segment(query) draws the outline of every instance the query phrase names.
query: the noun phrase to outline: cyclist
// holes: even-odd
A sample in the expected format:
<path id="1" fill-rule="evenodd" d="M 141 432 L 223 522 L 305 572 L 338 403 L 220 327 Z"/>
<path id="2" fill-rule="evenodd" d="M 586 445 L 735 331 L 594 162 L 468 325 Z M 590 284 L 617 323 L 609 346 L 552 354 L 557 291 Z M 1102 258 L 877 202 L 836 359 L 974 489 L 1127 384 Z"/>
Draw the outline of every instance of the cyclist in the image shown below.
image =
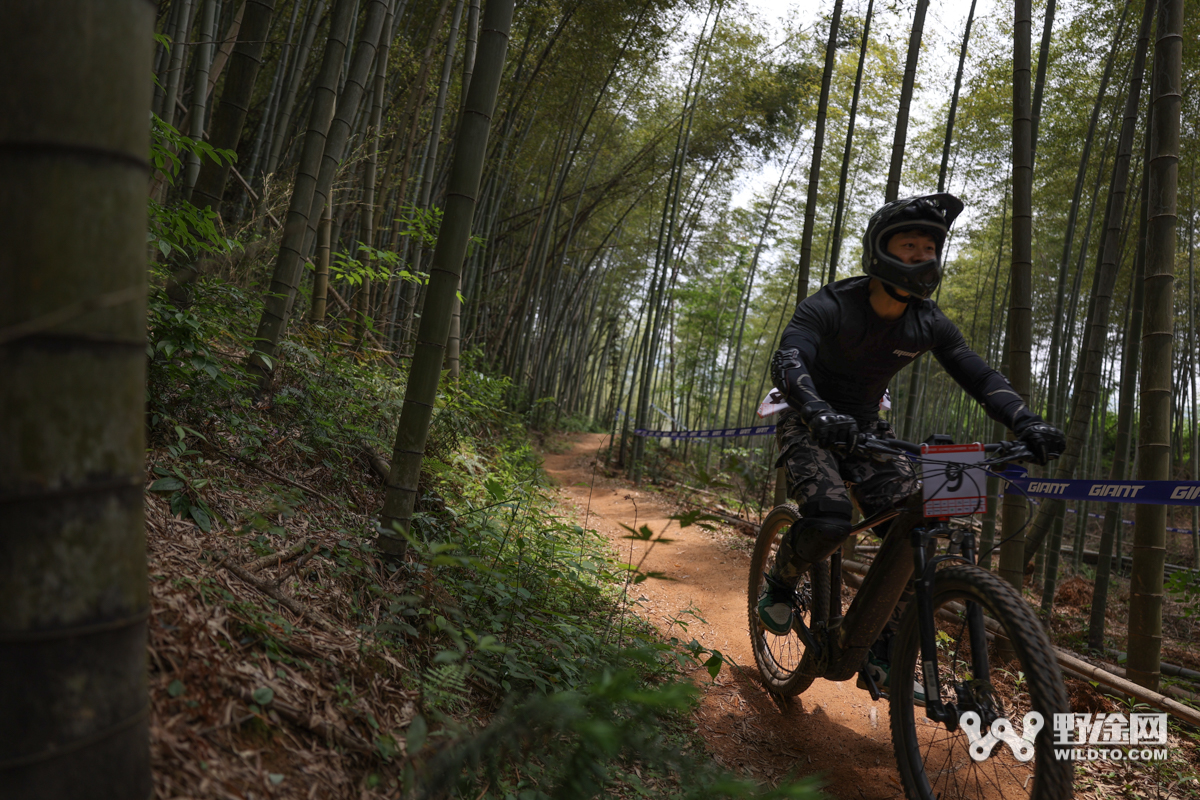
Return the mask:
<path id="1" fill-rule="evenodd" d="M 863 239 L 864 275 L 833 282 L 799 303 L 771 363 L 771 379 L 788 404 L 777 425 L 779 465 L 786 468 L 790 498 L 798 504 L 802 515 L 781 540 L 771 578 L 758 605 L 760 620 L 769 632 L 785 636 L 792 628 L 791 594 L 803 573 L 839 548 L 851 530 L 852 497 L 865 517 L 890 507 L 920 488 L 912 465 L 901 459 L 882 461 L 849 450 L 859 432 L 892 437 L 891 427 L 878 414 L 890 378 L 921 354 L 929 350 L 962 388 L 983 406 L 990 417 L 1007 425 L 1043 465 L 1061 454 L 1066 444 L 1063 433 L 1029 409 L 1009 382 L 969 348 L 959 330 L 930 299 L 941 280 L 941 258 L 949 227 L 964 208 L 960 200 L 949 193 L 937 193 L 894 201 L 883 206 L 870 218 Z M 898 620 L 895 615 L 868 659 L 877 684 L 886 686 L 890 638 Z M 875 528 L 883 536 L 887 526 Z"/>

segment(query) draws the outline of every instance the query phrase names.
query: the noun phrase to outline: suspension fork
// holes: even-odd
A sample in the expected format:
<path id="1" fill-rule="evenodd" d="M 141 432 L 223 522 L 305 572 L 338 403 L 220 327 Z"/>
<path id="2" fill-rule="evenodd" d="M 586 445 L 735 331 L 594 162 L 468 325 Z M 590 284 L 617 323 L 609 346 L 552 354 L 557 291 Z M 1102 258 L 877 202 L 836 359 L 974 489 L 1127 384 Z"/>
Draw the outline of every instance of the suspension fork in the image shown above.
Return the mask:
<path id="1" fill-rule="evenodd" d="M 966 604 L 966 614 L 968 633 L 972 651 L 972 677 L 974 681 L 990 682 L 990 669 L 988 655 L 986 633 L 983 610 L 977 603 L 969 601 Z M 976 553 L 974 533 L 968 530 L 963 532 L 962 552 L 965 559 L 972 564 L 976 563 Z"/>
<path id="2" fill-rule="evenodd" d="M 941 526 L 916 527 L 910 533 L 913 548 L 914 570 L 914 592 L 917 605 L 920 650 L 925 698 L 926 716 L 936 722 L 943 723 L 950 732 L 957 729 L 959 716 L 957 706 L 953 703 L 948 705 L 942 701 L 941 696 L 935 624 L 932 597 L 932 586 L 937 564 L 946 558 L 959 558 L 954 556 L 926 558 L 927 548 L 934 537 L 934 531 Z M 893 691 L 900 690 L 893 686 Z"/>

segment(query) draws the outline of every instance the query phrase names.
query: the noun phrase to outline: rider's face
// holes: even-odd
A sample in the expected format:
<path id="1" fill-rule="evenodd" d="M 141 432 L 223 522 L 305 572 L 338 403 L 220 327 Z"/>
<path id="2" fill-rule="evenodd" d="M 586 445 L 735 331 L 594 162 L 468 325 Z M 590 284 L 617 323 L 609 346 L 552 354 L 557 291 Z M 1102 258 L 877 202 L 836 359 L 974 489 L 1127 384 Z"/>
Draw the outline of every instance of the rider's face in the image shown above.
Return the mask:
<path id="1" fill-rule="evenodd" d="M 887 244 L 887 252 L 906 264 L 911 265 L 926 262 L 936 258 L 936 242 L 930 235 L 916 230 L 897 233 L 890 238 Z"/>

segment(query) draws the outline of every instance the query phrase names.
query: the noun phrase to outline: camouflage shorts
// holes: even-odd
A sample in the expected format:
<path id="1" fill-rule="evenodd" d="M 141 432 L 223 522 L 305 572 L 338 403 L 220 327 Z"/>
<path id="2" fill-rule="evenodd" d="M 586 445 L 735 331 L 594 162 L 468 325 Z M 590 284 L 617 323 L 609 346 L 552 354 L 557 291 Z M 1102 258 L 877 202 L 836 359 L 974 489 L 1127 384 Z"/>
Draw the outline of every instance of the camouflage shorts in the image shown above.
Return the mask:
<path id="1" fill-rule="evenodd" d="M 797 413 L 784 413 L 777 426 L 776 435 L 781 454 L 779 462 L 787 471 L 788 497 L 797 503 L 805 516 L 817 516 L 831 513 L 849 515 L 854 501 L 866 517 L 891 506 L 920 489 L 920 482 L 911 463 L 902 459 L 880 460 L 869 455 L 854 455 L 843 457 L 817 445 Z M 883 421 L 879 421 L 873 433 L 882 436 L 891 435 L 891 426 Z"/>

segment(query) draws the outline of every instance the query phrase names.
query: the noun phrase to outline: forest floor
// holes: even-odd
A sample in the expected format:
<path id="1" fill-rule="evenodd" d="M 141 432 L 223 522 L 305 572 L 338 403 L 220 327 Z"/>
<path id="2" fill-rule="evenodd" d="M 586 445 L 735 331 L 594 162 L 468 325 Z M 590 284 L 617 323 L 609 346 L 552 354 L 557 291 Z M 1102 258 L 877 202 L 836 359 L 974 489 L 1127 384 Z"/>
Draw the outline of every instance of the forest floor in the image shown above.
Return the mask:
<path id="1" fill-rule="evenodd" d="M 724 525 L 710 531 L 695 525 L 680 529 L 670 517 L 683 511 L 670 498 L 650 488 L 636 488 L 622 479 L 607 477 L 597 465 L 605 434 L 577 434 L 557 441 L 543 453 L 545 471 L 558 482 L 562 507 L 581 524 L 607 535 L 623 560 L 666 577 L 631 586 L 629 601 L 638 605 L 638 613 L 666 634 L 692 639 L 723 654 L 726 663 L 714 681 L 702 684 L 703 697 L 694 718 L 713 758 L 727 768 L 772 785 L 785 778 L 821 774 L 831 795 L 844 800 L 903 797 L 892 748 L 887 701 L 874 701 L 852 681 L 841 683 L 818 680 L 799 697 L 785 700 L 767 692 L 759 682 L 747 630 L 747 572 L 753 539 Z M 1157 773 L 1144 765 L 1078 766 L 1075 797 L 1195 797 L 1195 765 L 1183 765 L 1191 777 Z M 1083 702 L 1094 710 L 1116 711 L 1121 709 L 1084 682 L 1068 680 L 1073 706 Z M 670 541 L 648 542 L 630 540 L 623 524 L 636 528 L 646 525 Z M 1193 741 L 1183 746 L 1194 752 Z"/>

